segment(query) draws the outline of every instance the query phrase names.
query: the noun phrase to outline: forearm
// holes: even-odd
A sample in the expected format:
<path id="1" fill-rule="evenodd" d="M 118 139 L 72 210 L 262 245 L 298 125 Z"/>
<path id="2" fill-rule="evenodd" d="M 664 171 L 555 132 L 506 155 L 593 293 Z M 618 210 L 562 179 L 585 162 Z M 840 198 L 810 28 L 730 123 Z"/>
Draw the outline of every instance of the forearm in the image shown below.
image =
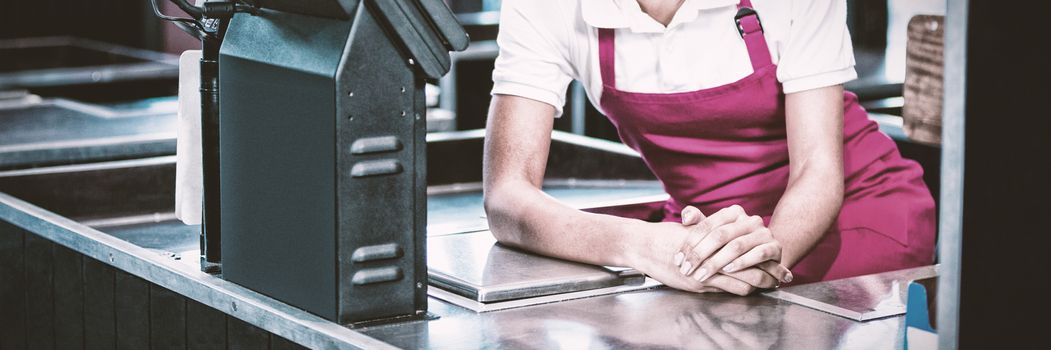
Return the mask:
<path id="1" fill-rule="evenodd" d="M 494 95 L 488 121 L 483 166 L 484 205 L 493 235 L 502 243 L 550 256 L 592 264 L 619 266 L 631 266 L 633 248 L 632 239 L 639 239 L 635 227 L 642 221 L 588 213 L 569 207 L 541 191 L 553 125 L 554 108 L 547 104 L 516 96 Z"/>
<path id="2" fill-rule="evenodd" d="M 495 236 L 501 243 L 532 251 L 544 255 L 596 265 L 629 266 L 636 260 L 632 255 L 637 254 L 633 248 L 639 246 L 632 241 L 640 237 L 631 230 L 643 221 L 606 215 L 589 213 L 572 208 L 549 196 L 527 183 L 517 184 L 503 184 L 498 187 L 487 189 L 485 206 L 490 228 Z"/>
<path id="3" fill-rule="evenodd" d="M 843 182 L 841 173 L 820 169 L 815 165 L 802 167 L 800 175 L 795 181 L 791 181 L 776 208 L 770 223 L 769 228 L 774 236 L 782 245 L 782 264 L 791 267 L 814 247 L 838 216 L 843 197 Z"/>
<path id="4" fill-rule="evenodd" d="M 782 264 L 791 267 L 813 248 L 836 219 L 843 200 L 844 183 L 843 172 L 843 92 L 842 87 L 837 85 L 794 93 L 786 95 L 786 122 L 789 150 L 790 175 L 786 191 L 775 209 L 769 228 L 774 236 L 782 245 Z"/>

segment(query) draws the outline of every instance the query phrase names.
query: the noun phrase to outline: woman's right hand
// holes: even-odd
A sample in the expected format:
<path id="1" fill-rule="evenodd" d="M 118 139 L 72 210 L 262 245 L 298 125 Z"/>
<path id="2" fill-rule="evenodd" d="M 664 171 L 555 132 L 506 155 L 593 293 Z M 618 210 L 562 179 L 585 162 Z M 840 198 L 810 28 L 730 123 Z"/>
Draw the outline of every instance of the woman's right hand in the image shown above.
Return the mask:
<path id="1" fill-rule="evenodd" d="M 671 222 L 653 223 L 643 222 L 633 229 L 638 233 L 630 236 L 635 239 L 629 246 L 634 253 L 630 255 L 632 267 L 670 287 L 691 292 L 726 292 L 738 295 L 748 295 L 758 289 L 768 289 L 779 285 L 779 281 L 768 273 L 758 268 L 753 267 L 730 273 L 719 273 L 701 282 L 690 276 L 682 274 L 672 258 L 679 249 L 690 232 L 688 227 L 678 223 Z"/>
<path id="2" fill-rule="evenodd" d="M 682 210 L 682 224 L 689 228 L 690 233 L 673 258 L 681 273 L 692 276 L 702 282 L 718 273 L 730 274 L 754 267 L 762 270 L 781 281 L 791 282 L 793 276 L 789 269 L 780 264 L 781 247 L 759 216 L 748 216 L 740 206 L 734 205 L 718 211 L 708 218 L 696 207 L 688 206 Z"/>

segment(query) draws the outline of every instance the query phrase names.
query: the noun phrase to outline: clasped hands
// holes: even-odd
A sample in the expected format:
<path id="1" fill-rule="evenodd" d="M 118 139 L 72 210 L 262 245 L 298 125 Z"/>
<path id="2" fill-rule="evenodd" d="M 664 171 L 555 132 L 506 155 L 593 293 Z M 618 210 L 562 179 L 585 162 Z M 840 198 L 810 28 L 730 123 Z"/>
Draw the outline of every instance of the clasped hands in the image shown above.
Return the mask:
<path id="1" fill-rule="evenodd" d="M 790 271 L 780 263 L 782 248 L 760 217 L 747 215 L 741 206 L 733 205 L 706 217 L 696 207 L 688 206 L 682 212 L 682 224 L 675 230 L 680 234 L 669 237 L 684 237 L 678 247 L 668 247 L 662 254 L 674 249 L 673 255 L 663 259 L 663 266 L 650 267 L 649 275 L 672 287 L 693 292 L 727 292 L 739 295 L 747 295 L 758 289 L 774 288 L 783 283 L 791 282 L 793 277 Z"/>

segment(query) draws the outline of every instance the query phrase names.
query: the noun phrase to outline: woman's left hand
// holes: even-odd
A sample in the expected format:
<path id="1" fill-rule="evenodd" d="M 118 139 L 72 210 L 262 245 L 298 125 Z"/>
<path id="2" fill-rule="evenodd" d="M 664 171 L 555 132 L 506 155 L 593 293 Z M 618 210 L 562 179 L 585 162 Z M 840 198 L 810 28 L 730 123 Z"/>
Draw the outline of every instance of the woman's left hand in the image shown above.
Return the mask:
<path id="1" fill-rule="evenodd" d="M 696 207 L 688 206 L 682 211 L 683 225 L 691 226 L 689 235 L 674 258 L 675 263 L 679 265 L 681 273 L 703 282 L 720 273 L 730 275 L 740 272 L 738 282 L 758 279 L 753 272 L 748 272 L 749 268 L 755 267 L 783 282 L 792 282 L 792 273 L 779 263 L 781 256 L 781 247 L 759 216 L 748 216 L 740 206 L 734 205 L 719 211 L 707 218 Z M 711 281 L 717 284 L 724 281 Z M 726 282 L 733 285 L 738 283 Z"/>

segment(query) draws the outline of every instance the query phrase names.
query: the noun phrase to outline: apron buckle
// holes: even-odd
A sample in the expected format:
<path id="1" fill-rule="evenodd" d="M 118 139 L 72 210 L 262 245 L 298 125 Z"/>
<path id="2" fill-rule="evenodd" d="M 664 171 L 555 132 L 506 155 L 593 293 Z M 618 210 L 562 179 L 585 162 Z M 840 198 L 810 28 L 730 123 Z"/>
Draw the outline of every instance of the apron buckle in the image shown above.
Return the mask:
<path id="1" fill-rule="evenodd" d="M 762 32 L 763 28 L 759 17 L 756 11 L 749 7 L 741 7 L 738 11 L 734 18 L 739 34 L 743 37 L 747 34 L 758 32 Z M 746 31 L 742 24 L 741 20 L 745 17 L 749 16 L 754 16 L 758 27 L 758 31 L 751 31 L 746 33 Z"/>

